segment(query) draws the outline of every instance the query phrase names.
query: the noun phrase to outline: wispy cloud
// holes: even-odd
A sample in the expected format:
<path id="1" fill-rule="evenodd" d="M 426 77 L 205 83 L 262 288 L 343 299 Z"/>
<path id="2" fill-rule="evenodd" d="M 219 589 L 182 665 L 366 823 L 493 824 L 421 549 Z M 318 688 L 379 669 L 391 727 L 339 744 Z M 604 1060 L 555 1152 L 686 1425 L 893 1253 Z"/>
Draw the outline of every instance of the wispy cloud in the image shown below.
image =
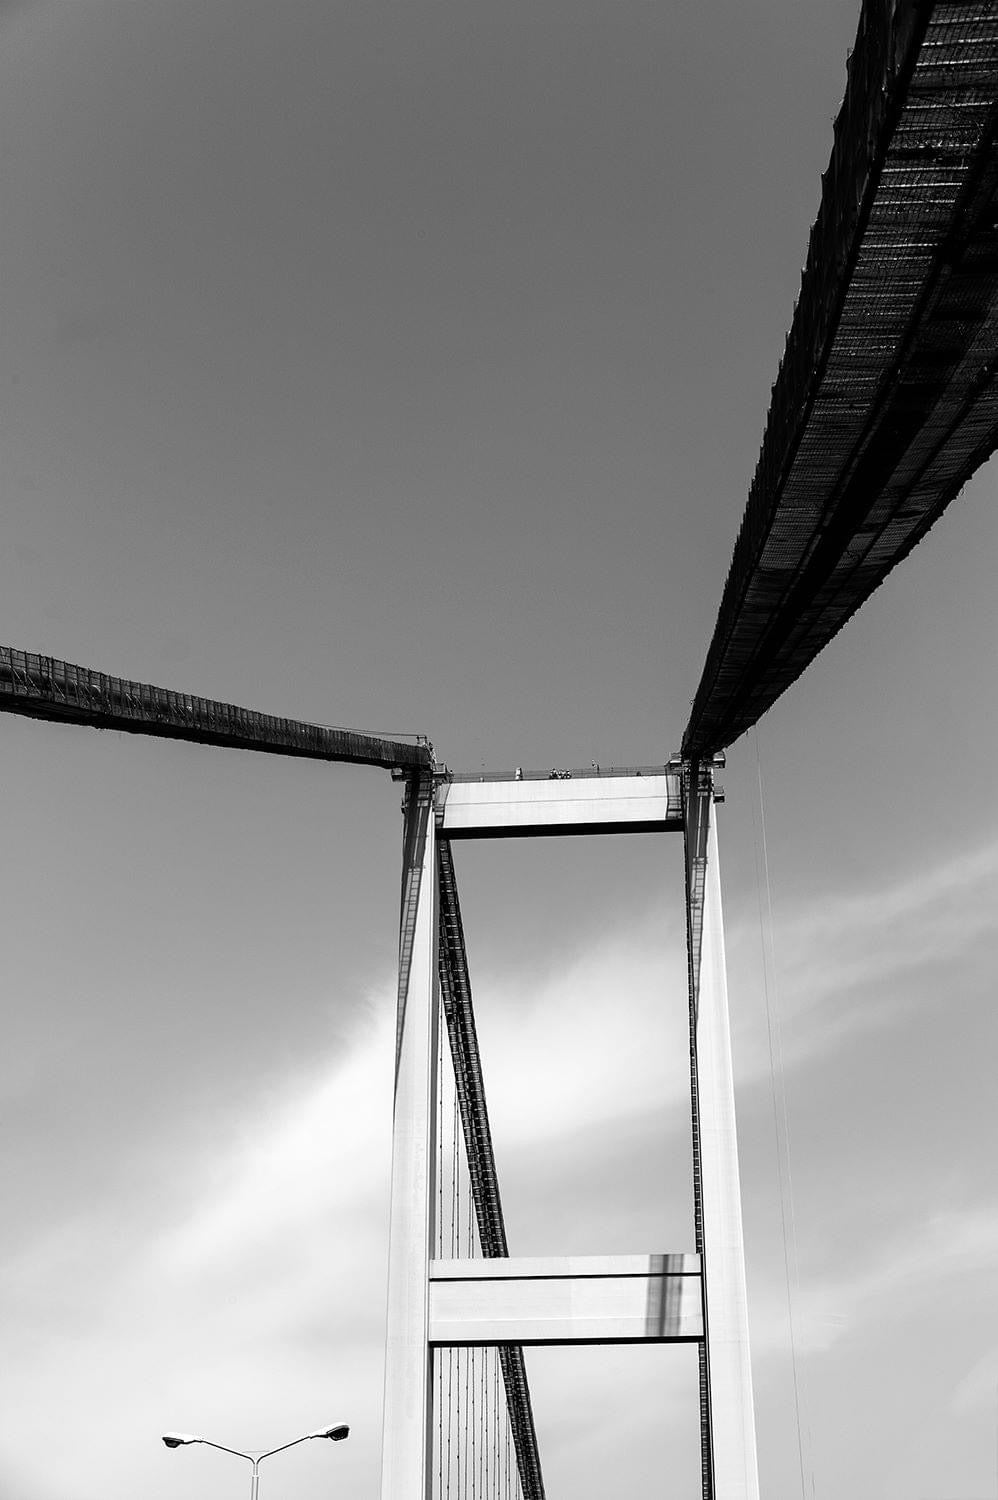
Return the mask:
<path id="1" fill-rule="evenodd" d="M 502 975 L 473 976 L 490 1107 L 497 1133 L 513 1147 L 576 1132 L 583 1121 L 591 1129 L 662 1108 L 687 1107 L 688 1077 L 685 1062 L 687 1015 L 685 951 L 673 932 L 664 931 L 659 912 L 641 915 L 603 934 L 595 934 L 565 969 L 547 975 L 526 999 Z"/>
<path id="2" fill-rule="evenodd" d="M 913 1222 L 876 1250 L 861 1246 L 830 1275 L 810 1275 L 795 1294 L 795 1337 L 800 1353 L 823 1353 L 873 1320 L 882 1327 L 909 1310 L 912 1299 L 924 1299 L 927 1287 L 940 1282 L 992 1274 L 998 1259 L 998 1208 L 969 1205 Z M 785 1292 L 774 1287 L 753 1299 L 752 1348 L 755 1356 L 787 1352 L 787 1323 Z"/>
<path id="3" fill-rule="evenodd" d="M 992 927 L 995 891 L 998 886 L 998 844 L 990 844 L 885 887 L 868 887 L 861 892 L 833 898 L 790 917 L 790 974 L 803 967 L 812 979 L 811 992 L 815 1001 L 843 989 L 928 963 L 942 964 L 965 943 Z M 814 974 L 808 955 L 836 956 L 832 968 L 823 968 L 824 980 Z"/>
<path id="4" fill-rule="evenodd" d="M 913 1006 L 932 998 L 931 979 L 943 980 L 980 940 L 994 933 L 994 912 L 998 903 L 998 843 L 991 843 L 910 877 L 805 904 L 791 900 L 780 905 L 775 914 L 770 978 L 771 1000 L 781 1023 L 784 1065 L 794 1067 L 831 1052 L 856 1035 L 902 1022 Z M 733 990 L 761 987 L 759 927 L 747 921 L 729 929 L 729 962 Z M 768 1050 L 757 1017 L 742 1007 L 734 1012 L 740 1082 L 769 1073 Z M 740 975 L 756 977 L 746 987 Z M 917 974 L 917 986 L 907 982 Z"/>
<path id="5" fill-rule="evenodd" d="M 359 1432 L 341 1471 L 365 1491 L 375 1484 L 379 1443 L 394 997 L 390 975 L 373 988 L 347 1050 L 275 1096 L 249 1102 L 239 1132 L 221 1145 L 206 1127 L 203 1148 L 183 1164 L 159 1163 L 164 1195 L 158 1214 L 121 1235 L 107 1209 L 54 1226 L 6 1273 L 14 1311 L 5 1321 L 18 1375 L 4 1389 L 8 1431 L 18 1433 L 18 1453 L 36 1451 L 34 1490 L 26 1481 L 18 1495 L 48 1500 L 68 1493 L 81 1466 L 96 1465 L 120 1492 L 138 1487 L 150 1500 L 176 1492 L 176 1471 L 150 1465 L 157 1428 L 211 1423 L 224 1439 L 280 1438 L 302 1421 L 339 1415 L 344 1403 Z M 473 974 L 496 1145 L 523 1160 L 556 1150 L 586 1173 L 593 1134 L 624 1152 L 636 1125 L 654 1112 L 679 1134 L 687 1131 L 685 965 L 681 939 L 650 910 L 617 922 L 526 997 L 500 973 Z M 792 910 L 780 917 L 779 948 L 788 1066 L 801 1066 L 869 1024 L 892 1025 L 910 991 L 896 984 L 917 965 L 934 968 L 983 935 L 993 917 L 998 851 L 989 847 L 890 888 Z M 878 1319 L 905 1306 L 941 1271 L 968 1280 L 998 1260 L 998 1214 L 969 1207 L 925 1221 L 842 1272 L 809 1278 L 798 1298 L 797 1321 L 803 1348 L 815 1354 L 836 1345 L 876 1308 Z M 761 1358 L 786 1349 L 786 1309 L 777 1289 L 754 1294 L 754 1350 Z M 758 1017 L 751 1027 L 739 1013 L 739 1084 L 747 1089 L 769 1073 Z M 45 1436 L 51 1407 L 64 1408 L 65 1447 L 54 1453 Z M 184 1470 L 185 1493 L 208 1496 L 214 1472 Z M 972 1402 L 990 1373 L 981 1366 L 958 1399 Z M 546 1395 L 548 1417 L 558 1425 L 560 1382 Z M 732 933 L 735 964 L 753 935 Z M 118 1413 L 113 1435 L 101 1427 L 107 1410 Z M 171 1178 L 184 1185 L 171 1209 Z"/>
<path id="6" fill-rule="evenodd" d="M 4 1275 L 13 1302 L 5 1323 L 15 1379 L 5 1384 L 6 1431 L 36 1453 L 37 1496 L 74 1494 L 75 1476 L 90 1464 L 110 1484 L 152 1495 L 176 1494 L 177 1474 L 157 1463 L 156 1433 L 171 1426 L 213 1429 L 221 1441 L 254 1444 L 345 1413 L 357 1426 L 356 1440 L 339 1458 L 340 1472 L 354 1481 L 377 1467 L 386 1255 L 386 1188 L 390 1146 L 390 996 L 387 987 L 371 1001 L 379 1019 L 356 1032 L 352 1052 L 280 1099 L 255 1101 L 244 1117 L 242 1137 L 221 1151 L 207 1137 L 203 1155 L 155 1164 L 168 1194 L 173 1181 L 195 1188 L 177 1195 L 178 1207 L 118 1244 L 114 1217 L 95 1217 L 54 1228 Z M 192 1496 L 213 1493 L 213 1470 L 192 1465 L 184 1470 L 183 1491 Z M 59 1410 L 61 1441 L 55 1448 L 47 1437 L 52 1410 Z"/>

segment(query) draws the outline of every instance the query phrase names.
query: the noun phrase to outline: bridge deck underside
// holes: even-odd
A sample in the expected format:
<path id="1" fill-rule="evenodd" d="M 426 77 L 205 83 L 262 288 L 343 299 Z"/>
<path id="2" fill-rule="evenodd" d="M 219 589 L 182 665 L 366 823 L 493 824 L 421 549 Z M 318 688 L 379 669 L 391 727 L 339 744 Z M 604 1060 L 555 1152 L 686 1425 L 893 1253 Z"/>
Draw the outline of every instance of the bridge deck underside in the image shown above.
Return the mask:
<path id="1" fill-rule="evenodd" d="M 929 528 L 998 443 L 998 246 L 996 112 L 998 89 L 998 7 L 986 0 L 963 3 L 866 0 L 791 331 L 774 392 L 761 454 L 682 751 L 701 758 L 731 743 L 766 711 Z"/>
<path id="2" fill-rule="evenodd" d="M 34 718 L 231 748 L 240 748 L 296 757 L 374 765 L 391 769 L 426 770 L 433 758 L 427 743 L 413 743 L 260 713 L 230 704 L 111 676 L 93 669 L 11 647 L 0 647 L 0 711 Z"/>

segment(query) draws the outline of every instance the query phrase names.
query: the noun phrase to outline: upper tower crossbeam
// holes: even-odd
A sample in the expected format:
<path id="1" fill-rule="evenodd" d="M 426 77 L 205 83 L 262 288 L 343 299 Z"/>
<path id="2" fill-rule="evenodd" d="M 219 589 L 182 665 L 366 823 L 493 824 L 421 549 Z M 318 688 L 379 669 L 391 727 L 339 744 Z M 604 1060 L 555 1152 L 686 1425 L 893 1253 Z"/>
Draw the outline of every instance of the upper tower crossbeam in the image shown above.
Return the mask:
<path id="1" fill-rule="evenodd" d="M 683 802 L 681 769 L 678 760 L 667 765 L 583 771 L 557 771 L 499 776 L 485 774 L 477 777 L 441 776 L 437 799 L 440 837 L 446 840 L 608 833 L 680 831 L 683 827 Z"/>

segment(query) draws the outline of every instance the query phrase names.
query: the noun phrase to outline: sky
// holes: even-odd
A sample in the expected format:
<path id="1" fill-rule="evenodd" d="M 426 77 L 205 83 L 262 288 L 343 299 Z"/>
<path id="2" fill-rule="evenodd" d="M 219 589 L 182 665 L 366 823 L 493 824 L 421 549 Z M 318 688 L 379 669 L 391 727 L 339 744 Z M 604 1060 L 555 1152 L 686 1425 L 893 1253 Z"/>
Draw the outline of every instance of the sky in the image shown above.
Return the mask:
<path id="1" fill-rule="evenodd" d="M 423 731 L 454 769 L 657 763 L 679 748 L 762 435 L 858 18 L 858 0 L 503 0 L 281 0 L 3 0 L 0 9 L 0 382 L 3 640 L 111 672 L 282 714 L 372 731 Z M 180 1428 L 235 1447 L 267 1448 L 334 1419 L 352 1423 L 347 1444 L 296 1447 L 264 1469 L 263 1494 L 378 1496 L 400 827 L 398 789 L 385 774 L 11 720 L 0 723 L 4 794 L 3 1224 L 0 1228 L 0 1488 L 5 1500 L 218 1500 L 244 1493 L 244 1467 L 204 1447 L 167 1452 L 158 1434 Z M 998 1493 L 998 1215 L 994 1089 L 998 791 L 993 771 L 998 518 L 991 465 L 761 725 L 731 749 L 719 814 L 762 1493 L 819 1500 L 989 1500 Z M 511 1249 L 524 1254 L 692 1249 L 683 1027 L 686 1001 L 679 841 L 643 837 L 460 847 L 456 856 Z M 528 1352 L 548 1495 L 684 1499 L 697 1493 L 695 1369 L 686 1350 Z"/>

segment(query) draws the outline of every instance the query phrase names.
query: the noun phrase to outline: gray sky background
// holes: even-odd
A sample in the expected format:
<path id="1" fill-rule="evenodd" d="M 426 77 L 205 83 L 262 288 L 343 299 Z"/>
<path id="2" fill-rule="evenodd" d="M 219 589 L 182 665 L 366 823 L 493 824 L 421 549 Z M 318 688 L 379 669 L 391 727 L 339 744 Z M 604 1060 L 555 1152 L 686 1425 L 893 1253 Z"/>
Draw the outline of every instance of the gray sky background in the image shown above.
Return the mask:
<path id="1" fill-rule="evenodd" d="M 758 449 L 859 14 L 857 0 L 530 0 L 363 0 L 25 0 L 0 5 L 0 376 L 3 639 L 110 671 L 281 713 L 374 730 L 421 730 L 459 768 L 659 762 L 680 744 Z M 176 1426 L 237 1446 L 270 1446 L 334 1417 L 355 1426 L 344 1447 L 308 1445 L 273 1460 L 264 1493 L 377 1496 L 399 842 L 398 792 L 385 775 L 11 721 L 1 723 L 5 793 L 4 1178 L 0 1483 L 5 1500 L 219 1500 L 245 1492 L 241 1465 L 204 1448 L 166 1453 L 157 1434 Z M 790 1132 L 798 1267 L 791 1274 L 806 1491 L 820 1500 L 981 1500 L 998 1494 L 998 1223 L 994 1089 L 998 794 L 994 775 L 996 470 L 985 469 L 925 543 L 763 723 L 730 753 L 721 831 L 763 1493 L 801 1493 L 766 1008 L 776 1017 Z M 512 1247 L 521 1253 L 689 1249 L 680 848 L 667 839 L 459 849 L 458 865 Z M 528 1360 L 550 1496 L 688 1496 L 696 1492 L 695 1373 L 683 1351 L 539 1353 Z M 760 769 L 772 884 L 773 929 L 761 872 Z"/>

